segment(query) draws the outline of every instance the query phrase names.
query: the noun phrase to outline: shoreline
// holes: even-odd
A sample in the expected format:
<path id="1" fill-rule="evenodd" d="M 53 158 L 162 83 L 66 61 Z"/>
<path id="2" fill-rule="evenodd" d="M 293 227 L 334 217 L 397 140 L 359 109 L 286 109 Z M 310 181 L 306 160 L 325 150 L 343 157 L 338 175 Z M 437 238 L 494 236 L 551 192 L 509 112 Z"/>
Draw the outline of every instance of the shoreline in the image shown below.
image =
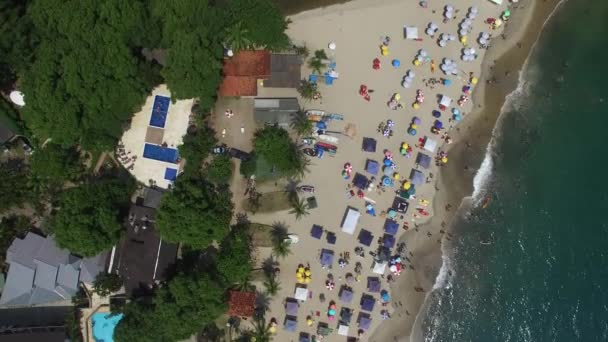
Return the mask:
<path id="1" fill-rule="evenodd" d="M 453 134 L 455 143 L 448 149 L 452 162 L 440 170 L 436 185 L 437 191 L 434 198 L 434 215 L 424 226 L 430 227 L 447 226 L 446 233 L 450 234 L 452 221 L 461 210 L 472 206 L 472 196 L 475 190 L 474 179 L 486 156 L 495 129 L 498 123 L 508 96 L 516 90 L 520 82 L 520 75 L 545 25 L 563 0 L 551 3 L 542 2 L 511 4 L 512 18 L 502 31 L 507 38 L 493 44 L 484 57 L 479 87 L 474 94 L 472 100 L 476 108 L 460 125 Z M 393 336 L 398 336 L 398 341 L 420 341 L 424 338 L 421 333 L 421 322 L 427 311 L 430 297 L 435 289 L 445 286 L 447 275 L 440 274 L 443 263 L 449 261 L 449 237 L 443 236 L 440 248 L 429 247 L 434 249 L 427 259 L 435 263 L 425 268 L 435 270 L 429 279 L 424 279 L 424 275 L 417 274 L 413 276 L 420 281 L 432 282 L 432 290 L 425 293 L 413 316 L 411 311 L 406 325 L 403 320 L 394 318 L 382 325 L 383 330 L 374 331 L 370 340 L 375 341 L 389 340 Z M 400 280 L 391 286 L 391 293 L 403 298 L 422 297 L 414 291 L 412 286 L 404 286 L 405 279 Z M 446 203 L 458 203 L 451 212 L 443 208 Z M 485 82 L 496 76 L 497 82 L 490 85 Z M 522 13 L 529 6 L 534 6 L 532 11 Z M 411 274 L 405 274 L 405 278 L 413 278 Z M 449 178 L 458 182 L 446 182 Z M 447 272 L 451 267 L 447 266 L 443 271 Z M 471 165 L 477 166 L 471 170 Z M 398 308 L 395 314 L 400 314 Z"/>

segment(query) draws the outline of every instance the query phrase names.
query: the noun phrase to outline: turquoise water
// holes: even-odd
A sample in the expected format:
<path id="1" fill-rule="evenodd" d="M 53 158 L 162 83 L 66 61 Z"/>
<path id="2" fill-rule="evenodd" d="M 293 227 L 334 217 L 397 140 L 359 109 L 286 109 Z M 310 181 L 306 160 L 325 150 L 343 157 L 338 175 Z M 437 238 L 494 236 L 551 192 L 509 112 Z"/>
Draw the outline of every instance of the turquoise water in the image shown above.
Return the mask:
<path id="1" fill-rule="evenodd" d="M 511 100 L 511 107 L 505 113 L 495 133 L 497 137 L 493 152 L 493 171 L 487 186 L 494 199 L 487 209 L 472 209 L 455 226 L 449 280 L 434 292 L 429 302 L 429 310 L 421 322 L 425 341 L 473 341 L 477 342 L 510 341 L 569 341 L 593 342 L 608 341 L 608 197 L 606 150 L 608 146 L 608 32 L 608 0 L 570 0 L 558 11 L 545 30 L 523 75 L 527 82 Z"/>
<path id="2" fill-rule="evenodd" d="M 117 314 L 115 315 L 107 313 L 95 313 L 92 317 L 92 324 L 93 336 L 96 342 L 113 342 L 113 333 L 115 328 L 119 321 L 123 318 L 123 314 Z"/>

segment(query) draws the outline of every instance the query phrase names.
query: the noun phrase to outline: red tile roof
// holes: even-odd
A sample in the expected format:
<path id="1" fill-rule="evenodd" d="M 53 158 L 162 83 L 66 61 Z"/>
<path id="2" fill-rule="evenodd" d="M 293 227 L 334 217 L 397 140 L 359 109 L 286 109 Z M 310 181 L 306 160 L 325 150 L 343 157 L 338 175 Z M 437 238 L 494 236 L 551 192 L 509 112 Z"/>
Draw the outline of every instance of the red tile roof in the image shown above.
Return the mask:
<path id="1" fill-rule="evenodd" d="M 257 80 L 270 77 L 271 69 L 271 54 L 267 51 L 260 50 L 256 51 L 239 51 L 236 55 L 229 59 L 225 60 L 223 68 L 224 79 L 219 89 L 220 96 L 253 96 L 257 95 Z"/>
<path id="2" fill-rule="evenodd" d="M 250 317 L 254 314 L 256 294 L 253 292 L 229 291 L 229 315 L 234 316 L 239 316 Z"/>

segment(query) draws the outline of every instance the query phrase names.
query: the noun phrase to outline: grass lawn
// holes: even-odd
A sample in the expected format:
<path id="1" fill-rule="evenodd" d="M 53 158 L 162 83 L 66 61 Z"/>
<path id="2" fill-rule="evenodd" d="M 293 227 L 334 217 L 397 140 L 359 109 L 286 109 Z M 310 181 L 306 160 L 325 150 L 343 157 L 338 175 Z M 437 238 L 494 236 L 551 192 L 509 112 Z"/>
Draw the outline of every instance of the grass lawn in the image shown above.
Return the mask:
<path id="1" fill-rule="evenodd" d="M 266 181 L 270 181 L 280 179 L 284 175 L 277 171 L 278 170 L 273 170 L 273 165 L 264 158 L 260 156 L 256 156 L 256 169 L 255 173 L 257 181 L 261 182 Z"/>
<path id="2" fill-rule="evenodd" d="M 274 192 L 265 193 L 261 194 L 259 201 L 259 207 L 257 208 L 253 207 L 248 199 L 244 199 L 242 205 L 243 209 L 249 212 L 254 212 L 267 213 L 286 210 L 290 209 L 292 207 L 290 199 L 290 193 L 285 191 L 278 191 Z"/>
<path id="3" fill-rule="evenodd" d="M 253 246 L 258 247 L 273 247 L 272 238 L 272 226 L 256 223 L 250 223 L 250 229 L 252 241 Z"/>

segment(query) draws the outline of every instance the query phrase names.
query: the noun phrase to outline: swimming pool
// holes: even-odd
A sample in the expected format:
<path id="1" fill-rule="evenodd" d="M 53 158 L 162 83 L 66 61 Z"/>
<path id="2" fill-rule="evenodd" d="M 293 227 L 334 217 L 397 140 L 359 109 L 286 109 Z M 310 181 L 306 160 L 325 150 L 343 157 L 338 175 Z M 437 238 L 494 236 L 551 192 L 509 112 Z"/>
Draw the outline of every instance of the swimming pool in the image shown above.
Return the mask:
<path id="1" fill-rule="evenodd" d="M 161 128 L 164 128 L 166 121 L 170 102 L 170 98 L 165 96 L 156 95 L 153 106 L 150 121 L 150 126 Z"/>
<path id="2" fill-rule="evenodd" d="M 92 327 L 93 337 L 96 342 L 113 342 L 113 333 L 115 328 L 119 321 L 123 318 L 123 314 L 101 313 L 95 313 L 92 317 Z"/>
<path id="3" fill-rule="evenodd" d="M 150 144 L 146 143 L 144 147 L 143 157 L 146 158 L 166 162 L 173 163 L 177 163 L 179 158 L 178 150 L 173 148 L 163 147 L 158 145 Z"/>

